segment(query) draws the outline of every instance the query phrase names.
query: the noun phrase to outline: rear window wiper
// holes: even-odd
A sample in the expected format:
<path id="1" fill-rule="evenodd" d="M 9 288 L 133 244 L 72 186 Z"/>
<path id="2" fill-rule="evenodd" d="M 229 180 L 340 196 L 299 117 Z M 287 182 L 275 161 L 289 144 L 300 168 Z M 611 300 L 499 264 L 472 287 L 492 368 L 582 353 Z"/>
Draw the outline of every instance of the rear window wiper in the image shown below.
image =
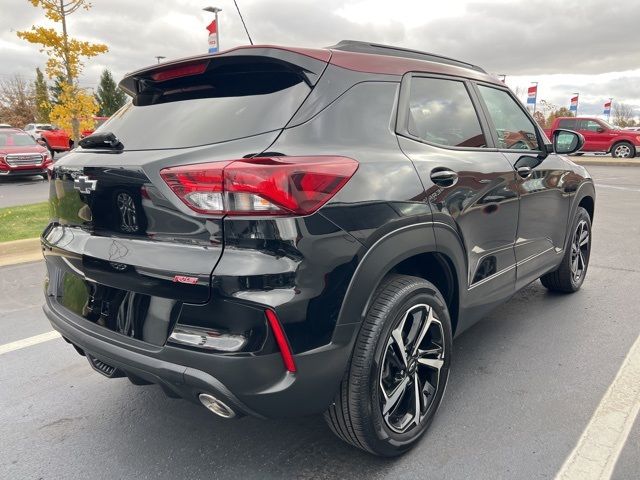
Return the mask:
<path id="1" fill-rule="evenodd" d="M 120 140 L 111 132 L 102 132 L 98 133 L 95 133 L 84 138 L 79 141 L 79 145 L 84 149 L 100 149 L 119 150 L 123 150 L 124 146 Z"/>

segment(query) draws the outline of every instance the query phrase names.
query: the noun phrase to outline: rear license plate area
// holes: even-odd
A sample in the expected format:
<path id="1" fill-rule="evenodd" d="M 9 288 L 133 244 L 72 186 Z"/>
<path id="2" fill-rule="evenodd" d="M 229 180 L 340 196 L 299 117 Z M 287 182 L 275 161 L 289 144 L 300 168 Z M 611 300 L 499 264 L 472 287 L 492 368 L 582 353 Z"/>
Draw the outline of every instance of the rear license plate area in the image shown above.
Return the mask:
<path id="1" fill-rule="evenodd" d="M 65 271 L 59 277 L 57 293 L 58 302 L 61 306 L 87 321 L 122 335 L 156 345 L 164 345 L 168 336 L 169 328 L 173 324 L 180 306 L 178 301 L 120 289 L 89 281 L 69 271 Z"/>

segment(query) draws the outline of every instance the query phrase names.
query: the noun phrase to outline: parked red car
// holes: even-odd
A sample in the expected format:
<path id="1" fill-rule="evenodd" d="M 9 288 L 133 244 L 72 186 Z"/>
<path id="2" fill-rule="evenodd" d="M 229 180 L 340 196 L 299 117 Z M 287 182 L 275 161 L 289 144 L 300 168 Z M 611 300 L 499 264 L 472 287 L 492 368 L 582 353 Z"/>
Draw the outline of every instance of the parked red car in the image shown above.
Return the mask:
<path id="1" fill-rule="evenodd" d="M 545 134 L 552 139 L 553 132 L 558 128 L 576 131 L 582 134 L 585 139 L 585 143 L 581 152 L 601 152 L 610 153 L 615 158 L 633 158 L 640 150 L 640 134 L 637 132 L 623 130 L 612 126 L 605 121 L 597 118 L 589 117 L 560 117 L 555 119 L 550 129 L 545 129 Z"/>
<path id="2" fill-rule="evenodd" d="M 40 175 L 46 178 L 48 177 L 47 168 L 53 164 L 52 158 L 46 148 L 36 142 L 30 135 L 19 129 L 2 129 L 0 132 L 0 176 L 29 175 Z"/>
<path id="3" fill-rule="evenodd" d="M 24 131 L 34 138 L 36 140 L 42 140 L 41 144 L 47 147 L 52 157 L 57 152 L 67 151 L 73 149 L 73 142 L 65 131 L 52 124 L 29 124 L 24 127 Z"/>

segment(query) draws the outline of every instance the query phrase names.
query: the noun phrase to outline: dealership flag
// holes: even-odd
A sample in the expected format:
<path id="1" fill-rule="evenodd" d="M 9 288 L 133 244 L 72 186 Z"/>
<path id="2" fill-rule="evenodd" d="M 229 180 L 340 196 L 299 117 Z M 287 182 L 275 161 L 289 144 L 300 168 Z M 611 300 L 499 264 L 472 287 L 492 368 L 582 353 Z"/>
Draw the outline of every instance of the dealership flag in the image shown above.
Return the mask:
<path id="1" fill-rule="evenodd" d="M 610 115 L 611 111 L 611 101 L 607 101 L 604 105 L 604 109 L 603 114 L 606 115 Z"/>
<path id="2" fill-rule="evenodd" d="M 528 92 L 527 103 L 529 105 L 534 105 L 536 104 L 537 90 L 537 84 L 536 86 L 532 86 L 528 88 Z"/>
<path id="3" fill-rule="evenodd" d="M 210 53 L 217 53 L 218 51 L 217 28 L 217 24 L 216 20 L 214 20 L 206 27 L 209 32 L 208 41 L 209 48 L 208 51 Z"/>
<path id="4" fill-rule="evenodd" d="M 576 112 L 577 114 L 578 104 L 578 95 L 575 95 L 577 96 L 571 98 L 570 103 L 570 111 L 572 112 Z"/>

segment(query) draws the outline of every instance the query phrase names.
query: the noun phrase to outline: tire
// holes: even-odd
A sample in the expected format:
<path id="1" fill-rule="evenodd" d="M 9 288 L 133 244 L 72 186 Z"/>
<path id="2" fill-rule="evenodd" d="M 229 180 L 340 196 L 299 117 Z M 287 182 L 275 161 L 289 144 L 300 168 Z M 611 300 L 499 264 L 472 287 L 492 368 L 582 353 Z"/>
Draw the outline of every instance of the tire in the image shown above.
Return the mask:
<path id="1" fill-rule="evenodd" d="M 583 207 L 578 207 L 574 220 L 572 224 L 570 244 L 566 250 L 560 265 L 556 270 L 548 273 L 541 277 L 541 282 L 547 289 L 558 292 L 571 293 L 575 292 L 581 288 L 587 273 L 590 255 L 592 234 L 591 227 L 591 220 L 587 211 Z M 587 232 L 585 237 L 583 232 Z"/>
<path id="2" fill-rule="evenodd" d="M 634 158 L 636 153 L 635 148 L 631 143 L 627 142 L 619 142 L 614 144 L 611 150 L 611 154 L 613 158 Z"/>
<path id="3" fill-rule="evenodd" d="M 448 378 L 452 349 L 452 332 L 449 312 L 443 297 L 434 285 L 420 278 L 395 274 L 386 277 L 376 291 L 371 305 L 358 335 L 349 365 L 334 401 L 324 415 L 331 430 L 345 442 L 373 454 L 388 457 L 400 455 L 415 445 L 428 428 L 441 402 Z M 402 361 L 399 345 L 405 345 L 406 361 Z M 419 399 L 419 411 L 416 407 L 415 398 Z M 416 396 L 416 380 L 420 394 Z"/>

